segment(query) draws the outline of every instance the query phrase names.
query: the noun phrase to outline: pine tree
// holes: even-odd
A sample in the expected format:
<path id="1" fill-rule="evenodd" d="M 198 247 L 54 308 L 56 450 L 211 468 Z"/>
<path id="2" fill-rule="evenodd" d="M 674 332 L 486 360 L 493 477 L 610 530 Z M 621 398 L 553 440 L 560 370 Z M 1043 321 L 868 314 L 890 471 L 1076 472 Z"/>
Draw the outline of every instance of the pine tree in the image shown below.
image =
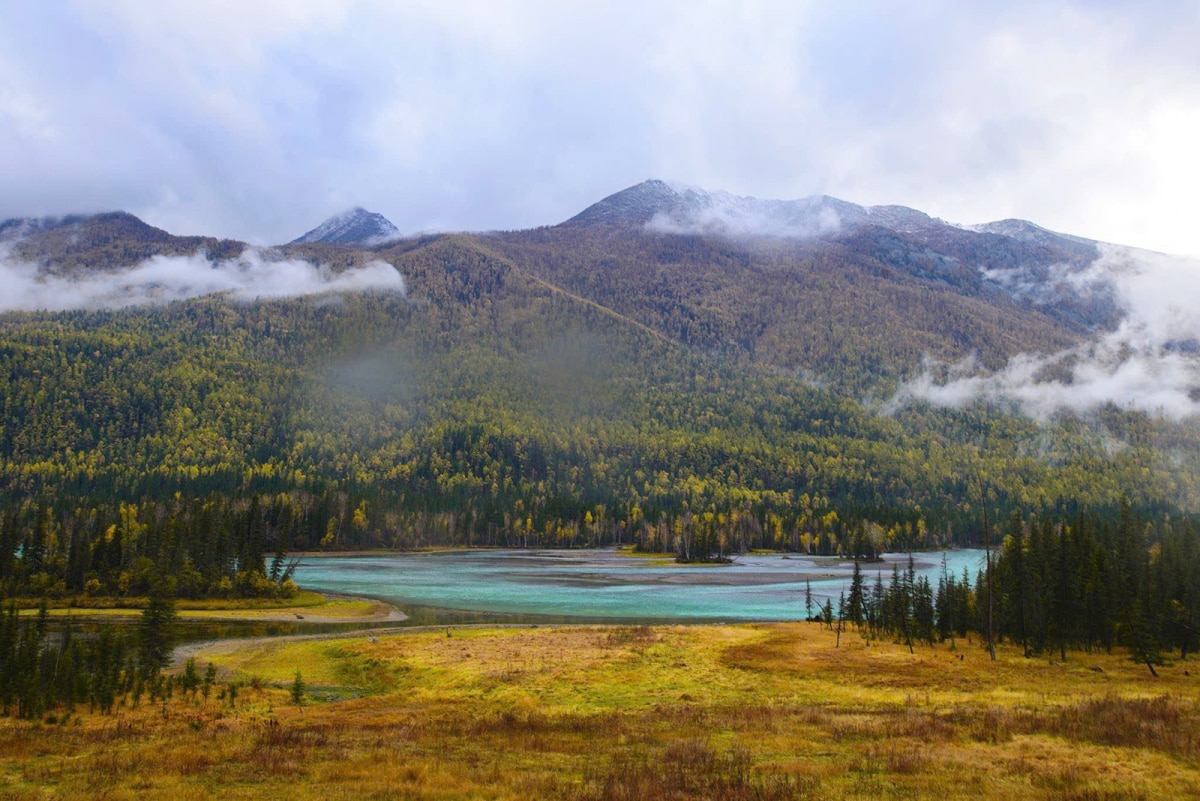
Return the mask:
<path id="1" fill-rule="evenodd" d="M 201 681 L 195 658 L 193 657 L 186 660 L 183 673 L 181 675 L 179 681 L 183 692 L 190 696 L 199 688 Z"/>
<path id="2" fill-rule="evenodd" d="M 142 670 L 145 675 L 152 677 L 169 664 L 171 656 L 174 624 L 176 620 L 175 590 L 173 578 L 157 572 L 151 584 L 147 605 L 142 614 L 141 626 L 142 646 Z"/>
<path id="3" fill-rule="evenodd" d="M 889 626 L 886 613 L 887 603 L 887 594 L 884 587 L 881 571 L 877 570 L 875 581 L 873 585 L 867 611 L 868 622 L 873 634 L 877 635 Z"/>
<path id="4" fill-rule="evenodd" d="M 923 576 L 915 582 L 913 597 L 913 616 L 917 638 L 933 646 L 937 635 L 933 591 L 927 578 Z"/>
<path id="5" fill-rule="evenodd" d="M 1147 599 L 1140 594 L 1129 607 L 1126 618 L 1127 636 L 1127 644 L 1131 658 L 1136 662 L 1145 664 L 1153 676 L 1159 676 L 1154 666 L 1163 666 L 1165 662 L 1159 635 L 1146 610 Z"/>
<path id="6" fill-rule="evenodd" d="M 303 705 L 306 689 L 305 685 L 302 678 L 301 672 L 297 670 L 293 681 L 290 688 L 290 693 L 293 703 L 298 707 Z"/>
<path id="7" fill-rule="evenodd" d="M 201 686 L 202 694 L 205 700 L 209 698 L 211 690 L 217 675 L 217 669 L 214 663 L 209 662 L 206 668 Z"/>
<path id="8" fill-rule="evenodd" d="M 857 626 L 861 626 L 863 622 L 865 601 L 863 580 L 860 563 L 856 560 L 854 564 L 854 571 L 849 592 L 847 618 Z"/>
<path id="9" fill-rule="evenodd" d="M 837 633 L 835 647 L 840 647 L 840 638 L 846 617 L 846 598 L 844 590 L 839 596 L 839 600 L 837 608 Z"/>
<path id="10" fill-rule="evenodd" d="M 940 640 L 951 639 L 952 647 L 955 633 L 954 622 L 954 595 L 956 590 L 954 578 L 948 571 L 946 556 L 943 553 L 942 568 L 935 597 L 935 612 L 937 620 L 938 635 Z"/>

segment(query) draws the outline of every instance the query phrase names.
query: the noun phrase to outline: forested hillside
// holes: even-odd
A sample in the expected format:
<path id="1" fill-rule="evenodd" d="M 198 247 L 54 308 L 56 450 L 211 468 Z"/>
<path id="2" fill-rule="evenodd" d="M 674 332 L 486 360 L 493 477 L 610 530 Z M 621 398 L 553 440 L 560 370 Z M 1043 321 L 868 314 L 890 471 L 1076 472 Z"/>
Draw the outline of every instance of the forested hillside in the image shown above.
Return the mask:
<path id="1" fill-rule="evenodd" d="M 161 255 L 183 255 L 202 251 L 212 258 L 228 258 L 241 252 L 246 245 L 235 241 L 196 236 L 180 237 L 151 226 L 131 214 L 119 211 L 89 216 L 77 215 L 62 218 L 16 219 L 0 222 L 0 245 L 6 245 L 16 259 L 37 263 L 48 274 L 77 274 L 118 269 L 135 265 L 148 258 Z"/>
<path id="2" fill-rule="evenodd" d="M 1065 326 L 1039 311 L 935 286 L 883 264 L 835 258 L 840 245 L 815 244 L 740 251 L 722 240 L 654 234 L 634 240 L 564 229 L 494 236 L 431 236 L 364 251 L 321 244 L 289 246 L 283 253 L 340 269 L 383 258 L 405 276 L 407 294 L 344 294 L 246 303 L 219 296 L 118 310 L 7 314 L 0 318 L 0 488 L 0 577 L 35 591 L 145 591 L 155 562 L 187 577 L 180 589 L 193 594 L 253 589 L 251 574 L 278 574 L 286 553 L 297 549 L 456 544 L 576 546 L 619 542 L 708 554 L 761 546 L 842 553 L 980 540 L 982 498 L 993 509 L 1113 514 L 1125 496 L 1139 514 L 1196 512 L 1199 439 L 1194 429 L 1111 408 L 1090 419 L 1063 416 L 1048 426 L 981 404 L 955 410 L 913 404 L 885 413 L 862 403 L 853 387 L 879 389 L 927 352 L 951 352 L 959 341 L 1002 354 L 1040 342 L 1051 348 L 1070 339 Z M 69 249 L 53 228 L 48 252 L 59 264 L 150 247 L 146 238 L 88 238 L 86 224 Z M 177 253 L 187 241 L 168 236 L 157 245 Z M 30 235 L 21 245 L 31 254 L 40 240 Z M 820 369 L 828 384 L 803 380 Z"/>
<path id="3" fill-rule="evenodd" d="M 546 280 L 636 320 L 701 354 L 774 368 L 828 382 L 852 396 L 893 393 L 899 379 L 917 372 L 926 356 L 955 361 L 974 353 L 986 364 L 998 368 L 1011 356 L 1024 351 L 1054 352 L 1072 343 L 1079 334 L 1040 310 L 1022 308 L 999 291 L 982 286 L 978 270 L 904 248 L 907 264 L 867 249 L 865 242 L 764 240 L 748 244 L 722 238 L 649 232 L 633 236 L 620 227 L 579 228 L 569 226 L 498 238 L 487 245 Z"/>

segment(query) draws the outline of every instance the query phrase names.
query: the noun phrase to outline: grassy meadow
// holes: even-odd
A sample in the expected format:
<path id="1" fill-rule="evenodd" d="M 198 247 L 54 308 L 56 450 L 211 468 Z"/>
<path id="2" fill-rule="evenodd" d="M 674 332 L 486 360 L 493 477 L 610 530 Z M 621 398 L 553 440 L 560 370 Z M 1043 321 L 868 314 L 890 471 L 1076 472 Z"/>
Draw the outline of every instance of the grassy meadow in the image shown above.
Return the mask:
<path id="1" fill-rule="evenodd" d="M 994 664 L 976 641 L 915 649 L 843 633 L 838 647 L 835 633 L 811 623 L 632 627 L 574 626 L 423 629 L 375 638 L 222 643 L 197 658 L 220 668 L 212 693 L 123 706 L 113 715 L 77 713 L 36 723 L 0 719 L 0 793 L 9 798 L 258 798 L 719 799 L 990 798 L 1001 799 L 1171 799 L 1200 796 L 1200 679 L 1191 660 L 1160 669 L 1158 679 L 1122 654 L 1072 654 L 1066 662 L 1024 658 L 1018 649 L 1001 646 Z M 298 668 L 307 687 L 303 705 L 295 705 L 290 688 Z M 231 704 L 226 682 L 240 686 Z"/>

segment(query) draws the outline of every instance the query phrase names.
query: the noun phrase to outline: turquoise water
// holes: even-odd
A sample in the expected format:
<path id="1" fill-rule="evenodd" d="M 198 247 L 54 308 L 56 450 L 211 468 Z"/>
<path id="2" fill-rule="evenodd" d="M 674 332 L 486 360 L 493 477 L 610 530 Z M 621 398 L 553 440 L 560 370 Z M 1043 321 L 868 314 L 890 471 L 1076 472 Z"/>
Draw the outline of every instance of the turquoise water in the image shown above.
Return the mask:
<path id="1" fill-rule="evenodd" d="M 848 590 L 854 563 L 836 558 L 770 554 L 741 556 L 731 565 L 695 566 L 660 565 L 611 550 L 556 551 L 489 550 L 357 556 L 318 556 L 301 559 L 294 576 L 306 589 L 378 598 L 408 609 L 420 607 L 559 619 L 776 621 L 802 618 L 805 613 L 805 581 L 810 580 L 815 604 Z M 948 550 L 913 554 L 916 571 L 936 585 L 945 558 L 947 570 L 959 578 L 965 566 L 973 576 L 984 562 L 983 550 Z M 879 572 L 887 584 L 894 564 L 906 567 L 908 554 L 888 554 L 883 562 L 862 565 L 869 587 Z"/>

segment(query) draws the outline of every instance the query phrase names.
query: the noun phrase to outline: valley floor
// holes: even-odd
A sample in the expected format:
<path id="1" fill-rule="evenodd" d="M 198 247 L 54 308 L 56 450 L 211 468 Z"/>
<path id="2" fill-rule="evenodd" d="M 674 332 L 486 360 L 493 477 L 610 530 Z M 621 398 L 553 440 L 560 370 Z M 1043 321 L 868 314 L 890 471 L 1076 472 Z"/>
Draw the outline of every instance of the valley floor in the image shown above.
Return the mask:
<path id="1" fill-rule="evenodd" d="M 718 626 L 438 628 L 337 640 L 256 641 L 197 655 L 202 668 L 211 658 L 225 675 L 245 680 L 234 706 L 220 693 L 123 708 L 109 716 L 80 712 L 59 723 L 0 720 L 0 795 L 13 798 L 86 797 L 206 798 L 619 799 L 849 799 L 854 798 L 1145 799 L 1200 797 L 1200 680 L 1194 660 L 1162 668 L 1157 679 L 1121 654 L 1071 654 L 1067 662 L 1024 658 L 1016 648 L 1002 647 L 994 664 L 977 642 L 915 649 L 844 632 L 837 648 L 834 633 L 814 623 Z M 288 688 L 299 668 L 309 695 L 303 706 L 294 706 Z"/>

